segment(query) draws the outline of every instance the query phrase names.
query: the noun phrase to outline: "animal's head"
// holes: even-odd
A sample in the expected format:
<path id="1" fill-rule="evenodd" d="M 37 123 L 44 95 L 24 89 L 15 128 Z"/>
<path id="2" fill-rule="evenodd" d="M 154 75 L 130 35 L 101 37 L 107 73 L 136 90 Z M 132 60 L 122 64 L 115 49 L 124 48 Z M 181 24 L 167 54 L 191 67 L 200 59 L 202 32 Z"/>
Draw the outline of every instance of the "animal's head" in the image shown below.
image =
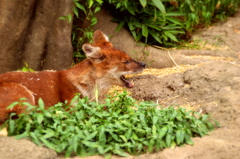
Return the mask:
<path id="1" fill-rule="evenodd" d="M 93 39 L 93 44 L 85 44 L 81 47 L 85 53 L 87 57 L 92 63 L 94 66 L 96 70 L 98 78 L 99 77 L 104 77 L 107 81 L 109 84 L 114 85 L 124 86 L 129 88 L 133 87 L 133 84 L 127 80 L 127 79 L 123 76 L 127 74 L 132 74 L 141 72 L 145 67 L 146 64 L 142 62 L 138 62 L 132 59 L 130 56 L 123 52 L 113 47 L 112 43 L 110 43 L 108 37 L 100 31 L 98 30 L 99 31 L 95 31 Z"/>

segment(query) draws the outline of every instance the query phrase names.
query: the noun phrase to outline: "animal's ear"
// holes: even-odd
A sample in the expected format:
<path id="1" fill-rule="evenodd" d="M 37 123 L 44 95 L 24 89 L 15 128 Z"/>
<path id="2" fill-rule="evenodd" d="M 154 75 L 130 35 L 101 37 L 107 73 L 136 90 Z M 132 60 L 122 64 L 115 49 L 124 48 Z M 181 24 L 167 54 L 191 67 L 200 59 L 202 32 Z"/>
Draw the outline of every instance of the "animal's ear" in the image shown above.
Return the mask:
<path id="1" fill-rule="evenodd" d="M 83 50 L 88 59 L 89 59 L 94 62 L 98 63 L 102 61 L 103 58 L 101 57 L 103 56 L 101 52 L 101 48 L 99 47 L 93 46 L 90 44 L 84 44 L 82 47 Z"/>
<path id="2" fill-rule="evenodd" d="M 98 46 L 101 47 L 113 47 L 112 43 L 110 43 L 108 38 L 104 33 L 99 30 L 98 30 L 94 32 L 93 39 L 93 44 Z"/>

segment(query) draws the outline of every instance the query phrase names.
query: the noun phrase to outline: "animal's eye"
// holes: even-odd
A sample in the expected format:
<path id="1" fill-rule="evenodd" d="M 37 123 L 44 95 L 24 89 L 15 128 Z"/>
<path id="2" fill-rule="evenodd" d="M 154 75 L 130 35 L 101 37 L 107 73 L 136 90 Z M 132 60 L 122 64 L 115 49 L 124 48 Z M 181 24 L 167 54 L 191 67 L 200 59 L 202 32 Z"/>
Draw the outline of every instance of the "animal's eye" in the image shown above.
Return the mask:
<path id="1" fill-rule="evenodd" d="M 129 64 L 131 62 L 129 61 L 126 61 L 122 63 L 126 64 Z"/>
<path id="2" fill-rule="evenodd" d="M 99 58 L 102 62 L 103 61 L 105 57 L 103 56 L 102 56 Z"/>

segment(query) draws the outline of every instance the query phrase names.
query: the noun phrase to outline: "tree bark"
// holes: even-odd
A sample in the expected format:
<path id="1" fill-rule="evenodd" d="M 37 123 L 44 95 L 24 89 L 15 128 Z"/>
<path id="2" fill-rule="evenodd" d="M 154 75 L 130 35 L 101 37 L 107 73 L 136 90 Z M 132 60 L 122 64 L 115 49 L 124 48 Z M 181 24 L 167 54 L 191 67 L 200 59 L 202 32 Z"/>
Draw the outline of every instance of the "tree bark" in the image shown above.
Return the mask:
<path id="1" fill-rule="evenodd" d="M 72 22 L 69 23 L 68 20 L 61 20 L 60 17 L 65 16 L 72 13 L 73 4 L 72 0 L 1 0 L 0 3 L 0 73 L 16 70 L 23 67 L 27 63 L 29 67 L 35 70 L 44 70 L 48 69 L 61 70 L 70 67 L 73 59 L 73 50 L 71 42 L 71 36 Z"/>

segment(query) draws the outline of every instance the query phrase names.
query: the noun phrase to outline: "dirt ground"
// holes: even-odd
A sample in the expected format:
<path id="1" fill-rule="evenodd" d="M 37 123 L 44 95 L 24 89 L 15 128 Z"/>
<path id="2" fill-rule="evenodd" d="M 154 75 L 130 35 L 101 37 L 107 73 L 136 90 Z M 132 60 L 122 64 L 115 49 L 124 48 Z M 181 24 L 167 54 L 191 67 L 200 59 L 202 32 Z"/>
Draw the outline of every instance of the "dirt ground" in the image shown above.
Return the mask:
<path id="1" fill-rule="evenodd" d="M 215 46 L 213 50 L 220 49 L 223 54 L 224 50 L 234 52 L 237 58 L 225 59 L 207 56 L 202 56 L 203 60 L 207 58 L 212 59 L 208 62 L 205 61 L 195 66 L 189 66 L 185 71 L 176 71 L 179 73 L 168 73 L 167 75 L 151 74 L 147 74 L 131 77 L 136 86 L 131 90 L 132 97 L 141 100 L 152 100 L 166 107 L 170 105 L 185 107 L 189 109 L 193 109 L 202 113 L 210 114 L 220 123 L 222 127 L 210 133 L 209 135 L 202 138 L 198 137 L 193 139 L 194 146 L 187 145 L 182 147 L 171 148 L 150 154 L 145 154 L 138 156 L 131 156 L 124 159 L 184 159 L 238 159 L 240 155 L 240 68 L 240 13 L 233 17 L 229 18 L 228 21 L 198 32 L 193 38 L 206 41 Z M 43 147 L 39 147 L 26 139 L 18 140 L 4 136 L 0 136 L 0 159 L 57 159 L 62 158 L 53 151 Z M 98 159 L 103 158 L 102 156 L 91 156 L 86 159 Z M 185 66 L 177 66 L 173 69 L 180 70 Z M 112 158 L 119 159 L 123 157 L 113 156 Z M 79 157 L 72 157 L 75 159 L 79 159 Z"/>

